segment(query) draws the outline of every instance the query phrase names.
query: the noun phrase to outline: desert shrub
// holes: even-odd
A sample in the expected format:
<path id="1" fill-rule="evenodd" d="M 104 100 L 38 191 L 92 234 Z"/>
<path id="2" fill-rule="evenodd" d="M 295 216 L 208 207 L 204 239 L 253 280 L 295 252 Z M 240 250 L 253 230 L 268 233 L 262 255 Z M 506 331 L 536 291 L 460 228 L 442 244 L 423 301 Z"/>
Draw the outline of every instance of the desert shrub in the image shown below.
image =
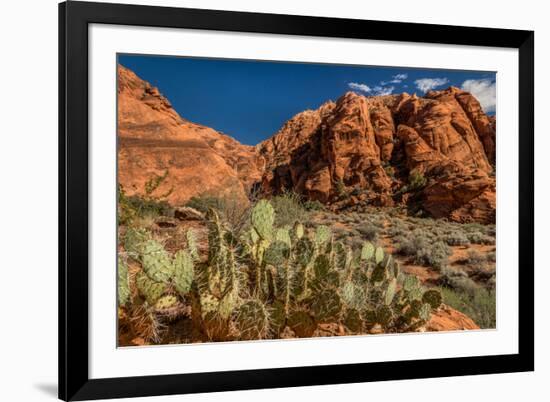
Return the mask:
<path id="1" fill-rule="evenodd" d="M 392 237 L 402 236 L 402 235 L 406 234 L 406 230 L 405 226 L 401 225 L 402 224 L 396 225 L 397 224 L 392 224 L 387 230 L 387 234 Z"/>
<path id="2" fill-rule="evenodd" d="M 159 216 L 169 216 L 173 214 L 173 208 L 165 201 L 152 198 L 146 198 L 138 196 L 127 196 L 120 185 L 118 195 L 118 216 L 119 224 L 126 225 L 133 224 L 136 220 L 147 219 L 153 219 Z"/>
<path id="3" fill-rule="evenodd" d="M 375 242 L 378 236 L 379 230 L 377 227 L 371 224 L 363 224 L 361 225 L 356 227 L 356 230 L 361 234 L 364 239 L 370 241 Z"/>
<path id="4" fill-rule="evenodd" d="M 486 257 L 487 261 L 494 262 L 496 262 L 496 252 L 490 252 L 488 253 L 487 253 Z"/>
<path id="5" fill-rule="evenodd" d="M 464 271 L 455 269 L 448 267 L 442 267 L 444 268 L 440 271 L 439 284 L 446 287 L 464 292 L 473 292 L 477 288 L 477 284 L 472 280 L 468 276 Z"/>
<path id="6" fill-rule="evenodd" d="M 464 230 L 465 230 L 470 233 L 477 232 L 481 232 L 479 233 L 485 234 L 486 228 L 486 226 L 476 222 L 471 222 L 473 223 L 468 223 L 463 225 Z"/>
<path id="7" fill-rule="evenodd" d="M 234 230 L 238 231 L 246 222 L 249 212 L 249 205 L 247 201 L 242 198 L 239 194 L 235 193 L 217 195 L 209 193 L 203 193 L 191 198 L 185 205 L 207 214 L 210 209 L 217 211 L 229 225 Z"/>
<path id="8" fill-rule="evenodd" d="M 466 263 L 472 266 L 477 267 L 481 267 L 485 266 L 487 261 L 487 257 L 481 253 L 476 250 L 468 250 L 467 256 L 466 259 Z"/>
<path id="9" fill-rule="evenodd" d="M 433 267 L 435 269 L 440 270 L 447 264 L 448 258 L 451 254 L 451 251 L 447 244 L 441 241 L 435 241 L 434 243 L 426 233 L 417 229 L 408 237 L 401 237 L 397 239 L 397 252 L 400 254 L 413 257 L 416 263 Z"/>
<path id="10" fill-rule="evenodd" d="M 477 231 L 475 231 L 467 234 L 468 239 L 471 243 L 476 244 L 488 245 L 495 244 L 495 240 L 493 237 L 489 236 L 486 235 L 481 232 Z"/>
<path id="11" fill-rule="evenodd" d="M 441 241 L 436 241 L 438 242 L 433 243 L 427 247 L 421 248 L 417 250 L 415 259 L 417 263 L 430 266 L 440 271 L 448 262 L 448 257 L 452 254 L 447 244 Z"/>
<path id="12" fill-rule="evenodd" d="M 452 231 L 444 236 L 444 241 L 450 246 L 458 246 L 469 245 L 470 243 L 469 239 L 468 238 L 463 232 L 459 231 Z"/>
<path id="13" fill-rule="evenodd" d="M 486 226 L 486 230 L 485 231 L 486 235 L 494 237 L 496 236 L 496 225 L 494 224 L 490 224 Z"/>
<path id="14" fill-rule="evenodd" d="M 395 179 L 395 169 L 390 165 L 388 165 L 384 167 L 385 172 L 390 178 Z"/>
<path id="15" fill-rule="evenodd" d="M 408 182 L 409 180 L 408 189 L 410 191 L 414 191 L 418 190 L 422 188 L 427 184 L 427 180 L 421 172 L 414 170 L 410 172 Z"/>
<path id="16" fill-rule="evenodd" d="M 184 205 L 188 206 L 206 214 L 210 208 L 214 209 L 218 211 L 223 211 L 224 207 L 222 198 L 207 193 L 203 193 L 193 197 Z"/>
<path id="17" fill-rule="evenodd" d="M 303 205 L 300 196 L 292 192 L 286 192 L 271 199 L 271 203 L 275 212 L 275 225 L 280 226 L 292 225 L 297 221 L 308 221 L 309 213 Z"/>
<path id="18" fill-rule="evenodd" d="M 481 328 L 496 328 L 496 301 L 495 292 L 481 287 L 473 288 L 467 291 L 459 289 L 453 289 L 446 287 L 440 287 L 439 289 L 442 295 L 444 303 L 468 316 Z"/>
<path id="19" fill-rule="evenodd" d="M 349 195 L 346 189 L 346 187 L 343 181 L 342 180 L 338 180 L 335 185 L 336 193 L 340 198 L 347 198 Z"/>
<path id="20" fill-rule="evenodd" d="M 302 207 L 308 211 L 323 211 L 325 208 L 324 204 L 317 200 L 305 200 L 302 205 L 304 206 Z"/>

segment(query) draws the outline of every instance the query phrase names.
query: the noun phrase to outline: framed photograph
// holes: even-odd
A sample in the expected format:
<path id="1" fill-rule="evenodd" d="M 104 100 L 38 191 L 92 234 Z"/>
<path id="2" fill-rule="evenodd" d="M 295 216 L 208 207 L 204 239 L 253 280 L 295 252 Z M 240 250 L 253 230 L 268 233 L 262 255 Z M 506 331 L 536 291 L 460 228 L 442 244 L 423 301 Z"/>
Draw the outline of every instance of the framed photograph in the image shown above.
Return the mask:
<path id="1" fill-rule="evenodd" d="M 534 370 L 534 179 L 534 32 L 526 31 L 68 1 L 59 5 L 59 204 L 59 397 L 66 401 L 527 371 Z"/>

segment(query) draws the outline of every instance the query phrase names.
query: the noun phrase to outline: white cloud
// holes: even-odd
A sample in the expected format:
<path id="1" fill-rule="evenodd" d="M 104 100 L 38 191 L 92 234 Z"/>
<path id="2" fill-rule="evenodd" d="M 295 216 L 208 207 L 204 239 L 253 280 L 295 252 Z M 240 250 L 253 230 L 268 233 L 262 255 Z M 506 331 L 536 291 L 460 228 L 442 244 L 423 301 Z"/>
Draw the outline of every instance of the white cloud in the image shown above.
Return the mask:
<path id="1" fill-rule="evenodd" d="M 392 94 L 395 88 L 394 86 L 376 86 L 373 88 L 374 94 L 375 95 L 388 95 Z"/>
<path id="2" fill-rule="evenodd" d="M 471 79 L 463 82 L 462 89 L 474 95 L 481 105 L 485 112 L 494 112 L 496 108 L 496 83 L 489 79 L 479 79 L 477 80 Z"/>
<path id="3" fill-rule="evenodd" d="M 391 86 L 377 85 L 373 87 L 369 87 L 368 85 L 354 82 L 348 83 L 348 87 L 354 90 L 363 92 L 378 96 L 379 95 L 388 95 L 394 92 L 395 87 Z"/>
<path id="4" fill-rule="evenodd" d="M 353 82 L 349 82 L 351 83 L 348 83 L 349 88 L 363 92 L 365 92 L 370 93 L 372 90 L 368 85 L 360 83 Z"/>
<path id="5" fill-rule="evenodd" d="M 424 79 L 419 79 L 414 81 L 416 85 L 417 88 L 421 91 L 425 93 L 437 87 L 439 87 L 448 83 L 450 81 L 446 78 L 422 78 Z"/>
<path id="6" fill-rule="evenodd" d="M 382 81 L 381 80 L 380 85 L 385 85 L 393 83 L 398 84 L 396 83 L 400 83 L 404 80 L 407 79 L 408 75 L 409 74 L 403 73 L 401 74 L 397 74 L 393 76 L 392 75 L 392 79 L 388 81 Z"/>

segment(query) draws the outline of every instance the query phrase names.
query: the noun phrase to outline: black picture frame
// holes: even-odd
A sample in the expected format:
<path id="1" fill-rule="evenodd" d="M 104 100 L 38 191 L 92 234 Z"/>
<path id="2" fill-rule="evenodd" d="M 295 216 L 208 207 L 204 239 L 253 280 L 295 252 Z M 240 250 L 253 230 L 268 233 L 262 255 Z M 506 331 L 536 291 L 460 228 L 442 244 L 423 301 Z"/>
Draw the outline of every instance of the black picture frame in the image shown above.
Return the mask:
<path id="1" fill-rule="evenodd" d="M 534 32 L 514 30 L 298 16 L 131 5 L 71 1 L 59 4 L 59 398 L 65 400 L 82 400 L 284 387 L 435 377 L 530 371 L 534 370 Z M 96 379 L 89 379 L 88 322 L 88 211 L 88 25 L 92 23 L 143 26 L 313 36 L 514 48 L 519 51 L 519 259 L 517 263 L 519 280 L 519 342 L 517 354 L 420 360 L 202 373 Z"/>

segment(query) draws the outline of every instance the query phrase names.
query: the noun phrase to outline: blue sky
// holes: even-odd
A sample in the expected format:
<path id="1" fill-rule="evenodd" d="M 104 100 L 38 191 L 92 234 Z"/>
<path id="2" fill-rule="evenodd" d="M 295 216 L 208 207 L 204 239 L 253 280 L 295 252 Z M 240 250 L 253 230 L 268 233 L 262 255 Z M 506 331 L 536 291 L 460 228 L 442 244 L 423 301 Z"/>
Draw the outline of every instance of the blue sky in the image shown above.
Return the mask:
<path id="1" fill-rule="evenodd" d="M 119 55 L 119 63 L 131 69 L 141 78 L 156 86 L 170 101 L 178 113 L 185 119 L 208 126 L 230 135 L 245 144 L 254 145 L 274 134 L 291 117 L 306 109 L 315 109 L 328 100 L 335 100 L 349 90 L 366 95 L 372 95 L 407 92 L 421 95 L 430 89 L 442 89 L 452 85 L 468 90 L 477 96 L 485 110 L 492 114 L 495 109 L 496 75 L 490 72 L 417 69 L 398 67 L 385 67 L 253 61 L 137 55 Z"/>

